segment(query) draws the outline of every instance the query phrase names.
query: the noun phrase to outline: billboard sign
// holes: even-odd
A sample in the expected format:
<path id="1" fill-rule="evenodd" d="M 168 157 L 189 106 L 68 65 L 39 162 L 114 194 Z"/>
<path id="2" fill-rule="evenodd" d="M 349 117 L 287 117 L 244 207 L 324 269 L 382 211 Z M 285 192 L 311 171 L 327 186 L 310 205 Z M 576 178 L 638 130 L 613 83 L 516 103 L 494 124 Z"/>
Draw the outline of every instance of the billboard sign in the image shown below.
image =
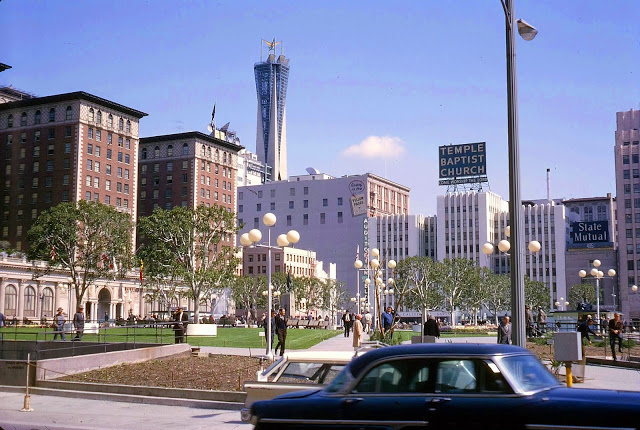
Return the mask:
<path id="1" fill-rule="evenodd" d="M 458 184 L 488 182 L 486 171 L 486 142 L 478 142 L 455 145 L 447 145 L 439 147 L 439 185 L 451 185 Z"/>
<path id="2" fill-rule="evenodd" d="M 577 222 L 571 222 L 570 239 L 569 248 L 598 248 L 613 247 L 612 239 L 610 236 L 609 225 L 609 221 L 581 221 Z"/>
<path id="3" fill-rule="evenodd" d="M 367 211 L 366 199 L 364 194 L 353 195 L 350 199 L 351 200 L 352 214 L 353 216 L 366 215 Z"/>

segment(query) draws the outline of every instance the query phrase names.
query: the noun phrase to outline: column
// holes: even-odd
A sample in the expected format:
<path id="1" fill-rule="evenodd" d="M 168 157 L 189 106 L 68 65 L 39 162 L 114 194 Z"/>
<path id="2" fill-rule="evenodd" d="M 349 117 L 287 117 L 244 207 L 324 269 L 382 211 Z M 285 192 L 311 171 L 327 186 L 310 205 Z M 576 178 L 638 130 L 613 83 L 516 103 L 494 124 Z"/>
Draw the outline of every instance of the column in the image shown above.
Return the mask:
<path id="1" fill-rule="evenodd" d="M 25 283 L 23 280 L 19 280 L 18 285 L 18 293 L 17 302 L 16 317 L 21 321 L 24 316 L 24 295 Z"/>
<path id="2" fill-rule="evenodd" d="M 4 314 L 6 314 L 4 307 L 5 307 L 5 291 L 7 278 L 0 278 L 0 311 Z"/>

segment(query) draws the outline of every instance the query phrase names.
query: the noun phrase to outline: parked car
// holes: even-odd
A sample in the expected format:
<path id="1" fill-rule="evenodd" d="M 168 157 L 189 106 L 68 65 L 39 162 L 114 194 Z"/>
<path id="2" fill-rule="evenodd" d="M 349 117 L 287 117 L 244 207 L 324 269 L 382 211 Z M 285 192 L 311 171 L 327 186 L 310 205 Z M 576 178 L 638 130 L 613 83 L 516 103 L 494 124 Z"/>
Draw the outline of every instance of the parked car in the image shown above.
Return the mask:
<path id="1" fill-rule="evenodd" d="M 326 388 L 292 392 L 268 401 L 255 402 L 251 407 L 250 420 L 258 430 L 299 428 L 328 429 L 366 428 L 385 429 L 431 428 L 436 429 L 578 429 L 637 428 L 640 424 L 640 393 L 630 392 L 568 388 L 558 382 L 533 354 L 522 348 L 509 345 L 465 344 L 417 344 L 381 348 L 356 357 Z"/>
<path id="2" fill-rule="evenodd" d="M 286 353 L 265 370 L 259 373 L 257 381 L 246 381 L 243 385 L 243 389 L 247 394 L 245 405 L 241 412 L 242 421 L 249 421 L 249 408 L 255 401 L 271 399 L 282 394 L 309 389 L 310 386 L 323 388 L 335 378 L 344 368 L 347 363 L 353 359 L 355 353 L 346 351 L 294 351 Z"/>

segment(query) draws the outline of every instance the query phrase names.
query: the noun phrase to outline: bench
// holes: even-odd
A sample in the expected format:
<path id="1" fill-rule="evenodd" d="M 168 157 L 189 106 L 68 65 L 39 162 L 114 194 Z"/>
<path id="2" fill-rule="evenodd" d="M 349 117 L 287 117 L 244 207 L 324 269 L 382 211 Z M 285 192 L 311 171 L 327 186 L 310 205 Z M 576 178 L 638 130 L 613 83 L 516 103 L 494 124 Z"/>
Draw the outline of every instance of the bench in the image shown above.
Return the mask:
<path id="1" fill-rule="evenodd" d="M 300 328 L 305 328 L 309 325 L 309 321 L 307 320 L 300 320 L 297 327 Z"/>
<path id="2" fill-rule="evenodd" d="M 298 327 L 299 321 L 298 319 L 289 319 L 287 322 L 287 326 L 293 328 L 294 328 Z"/>

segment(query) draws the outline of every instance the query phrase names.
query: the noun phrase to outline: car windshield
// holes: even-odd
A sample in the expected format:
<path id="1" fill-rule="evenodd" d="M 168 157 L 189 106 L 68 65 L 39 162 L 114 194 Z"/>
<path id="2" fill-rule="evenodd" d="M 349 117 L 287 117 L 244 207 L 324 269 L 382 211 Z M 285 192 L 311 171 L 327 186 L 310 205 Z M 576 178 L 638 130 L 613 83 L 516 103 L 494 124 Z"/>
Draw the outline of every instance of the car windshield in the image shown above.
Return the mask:
<path id="1" fill-rule="evenodd" d="M 554 377 L 538 360 L 536 357 L 527 355 L 504 357 L 500 362 L 511 376 L 513 381 L 517 384 L 521 391 L 535 391 L 548 388 L 559 385 L 558 381 Z"/>
<path id="2" fill-rule="evenodd" d="M 325 384 L 332 381 L 344 367 L 344 364 L 338 364 L 315 362 L 290 362 L 287 366 L 284 371 L 278 379 L 278 382 L 301 384 Z"/>
<path id="3" fill-rule="evenodd" d="M 349 383 L 349 381 L 353 380 L 353 376 L 351 374 L 349 367 L 347 366 L 341 371 L 325 389 L 324 391 L 330 393 L 335 393 L 341 391 L 343 387 Z"/>

